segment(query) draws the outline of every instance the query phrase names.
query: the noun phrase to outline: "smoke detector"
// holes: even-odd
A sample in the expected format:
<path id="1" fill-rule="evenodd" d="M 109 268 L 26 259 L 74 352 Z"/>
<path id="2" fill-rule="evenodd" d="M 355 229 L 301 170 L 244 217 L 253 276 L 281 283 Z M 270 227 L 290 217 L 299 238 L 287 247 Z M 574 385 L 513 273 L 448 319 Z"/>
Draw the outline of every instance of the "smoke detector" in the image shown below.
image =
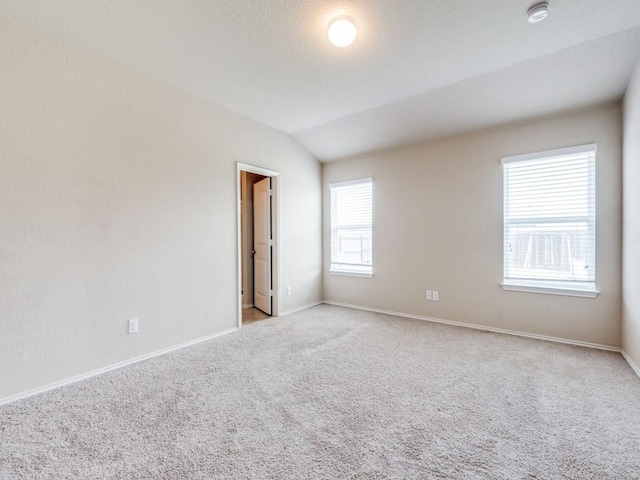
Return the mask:
<path id="1" fill-rule="evenodd" d="M 543 20 L 548 16 L 549 12 L 549 3 L 543 2 L 533 6 L 528 10 L 527 14 L 529 23 L 537 23 Z"/>

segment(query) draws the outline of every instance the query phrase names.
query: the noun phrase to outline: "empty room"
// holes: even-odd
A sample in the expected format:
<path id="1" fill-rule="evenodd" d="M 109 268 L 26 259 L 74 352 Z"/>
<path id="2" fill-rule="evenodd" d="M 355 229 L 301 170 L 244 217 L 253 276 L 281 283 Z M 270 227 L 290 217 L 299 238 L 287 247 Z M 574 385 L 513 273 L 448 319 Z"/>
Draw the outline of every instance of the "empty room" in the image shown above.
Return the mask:
<path id="1" fill-rule="evenodd" d="M 0 479 L 640 479 L 640 6 L 637 0 L 62 0 L 0 0 Z"/>

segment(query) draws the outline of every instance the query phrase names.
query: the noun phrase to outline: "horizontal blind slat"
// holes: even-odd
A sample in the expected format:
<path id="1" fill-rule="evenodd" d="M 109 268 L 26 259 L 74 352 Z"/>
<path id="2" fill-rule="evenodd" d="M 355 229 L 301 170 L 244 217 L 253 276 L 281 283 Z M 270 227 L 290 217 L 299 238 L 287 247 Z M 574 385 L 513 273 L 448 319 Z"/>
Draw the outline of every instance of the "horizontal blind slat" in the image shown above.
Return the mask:
<path id="1" fill-rule="evenodd" d="M 371 178 L 360 181 L 348 182 L 330 186 L 331 198 L 331 264 L 332 270 L 356 273 L 371 273 L 372 257 L 372 205 L 373 195 Z"/>
<path id="2" fill-rule="evenodd" d="M 504 278 L 514 280 L 530 280 L 556 282 L 595 283 L 595 144 L 590 151 L 537 158 L 527 155 L 525 160 L 503 161 L 504 185 Z M 569 151 L 588 147 L 572 147 Z"/>

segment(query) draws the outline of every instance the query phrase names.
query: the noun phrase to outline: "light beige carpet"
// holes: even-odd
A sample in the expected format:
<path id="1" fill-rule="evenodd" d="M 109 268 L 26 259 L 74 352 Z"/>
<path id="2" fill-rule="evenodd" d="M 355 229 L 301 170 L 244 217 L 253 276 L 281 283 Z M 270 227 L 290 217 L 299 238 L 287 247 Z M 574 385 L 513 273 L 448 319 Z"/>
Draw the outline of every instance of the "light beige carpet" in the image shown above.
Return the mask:
<path id="1" fill-rule="evenodd" d="M 640 478 L 640 381 L 618 354 L 405 319 L 323 305 L 281 319 L 273 318 L 258 322 L 235 333 L 0 408 L 0 479 L 222 479 L 241 478 L 266 479 L 636 479 Z"/>

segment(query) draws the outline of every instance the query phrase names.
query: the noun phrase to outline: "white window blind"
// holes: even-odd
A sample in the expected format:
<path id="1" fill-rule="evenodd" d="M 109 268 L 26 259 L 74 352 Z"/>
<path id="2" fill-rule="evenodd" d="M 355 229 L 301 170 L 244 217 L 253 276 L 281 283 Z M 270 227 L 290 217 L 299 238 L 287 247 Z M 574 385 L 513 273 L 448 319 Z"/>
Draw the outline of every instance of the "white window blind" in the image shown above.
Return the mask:
<path id="1" fill-rule="evenodd" d="M 595 162 L 596 144 L 588 145 L 526 155 L 503 158 L 504 184 L 504 286 L 540 287 L 552 293 L 578 291 L 595 292 Z"/>
<path id="2" fill-rule="evenodd" d="M 372 264 L 372 211 L 373 191 L 371 178 L 330 184 L 331 200 L 331 272 L 368 276 L 373 275 Z"/>

